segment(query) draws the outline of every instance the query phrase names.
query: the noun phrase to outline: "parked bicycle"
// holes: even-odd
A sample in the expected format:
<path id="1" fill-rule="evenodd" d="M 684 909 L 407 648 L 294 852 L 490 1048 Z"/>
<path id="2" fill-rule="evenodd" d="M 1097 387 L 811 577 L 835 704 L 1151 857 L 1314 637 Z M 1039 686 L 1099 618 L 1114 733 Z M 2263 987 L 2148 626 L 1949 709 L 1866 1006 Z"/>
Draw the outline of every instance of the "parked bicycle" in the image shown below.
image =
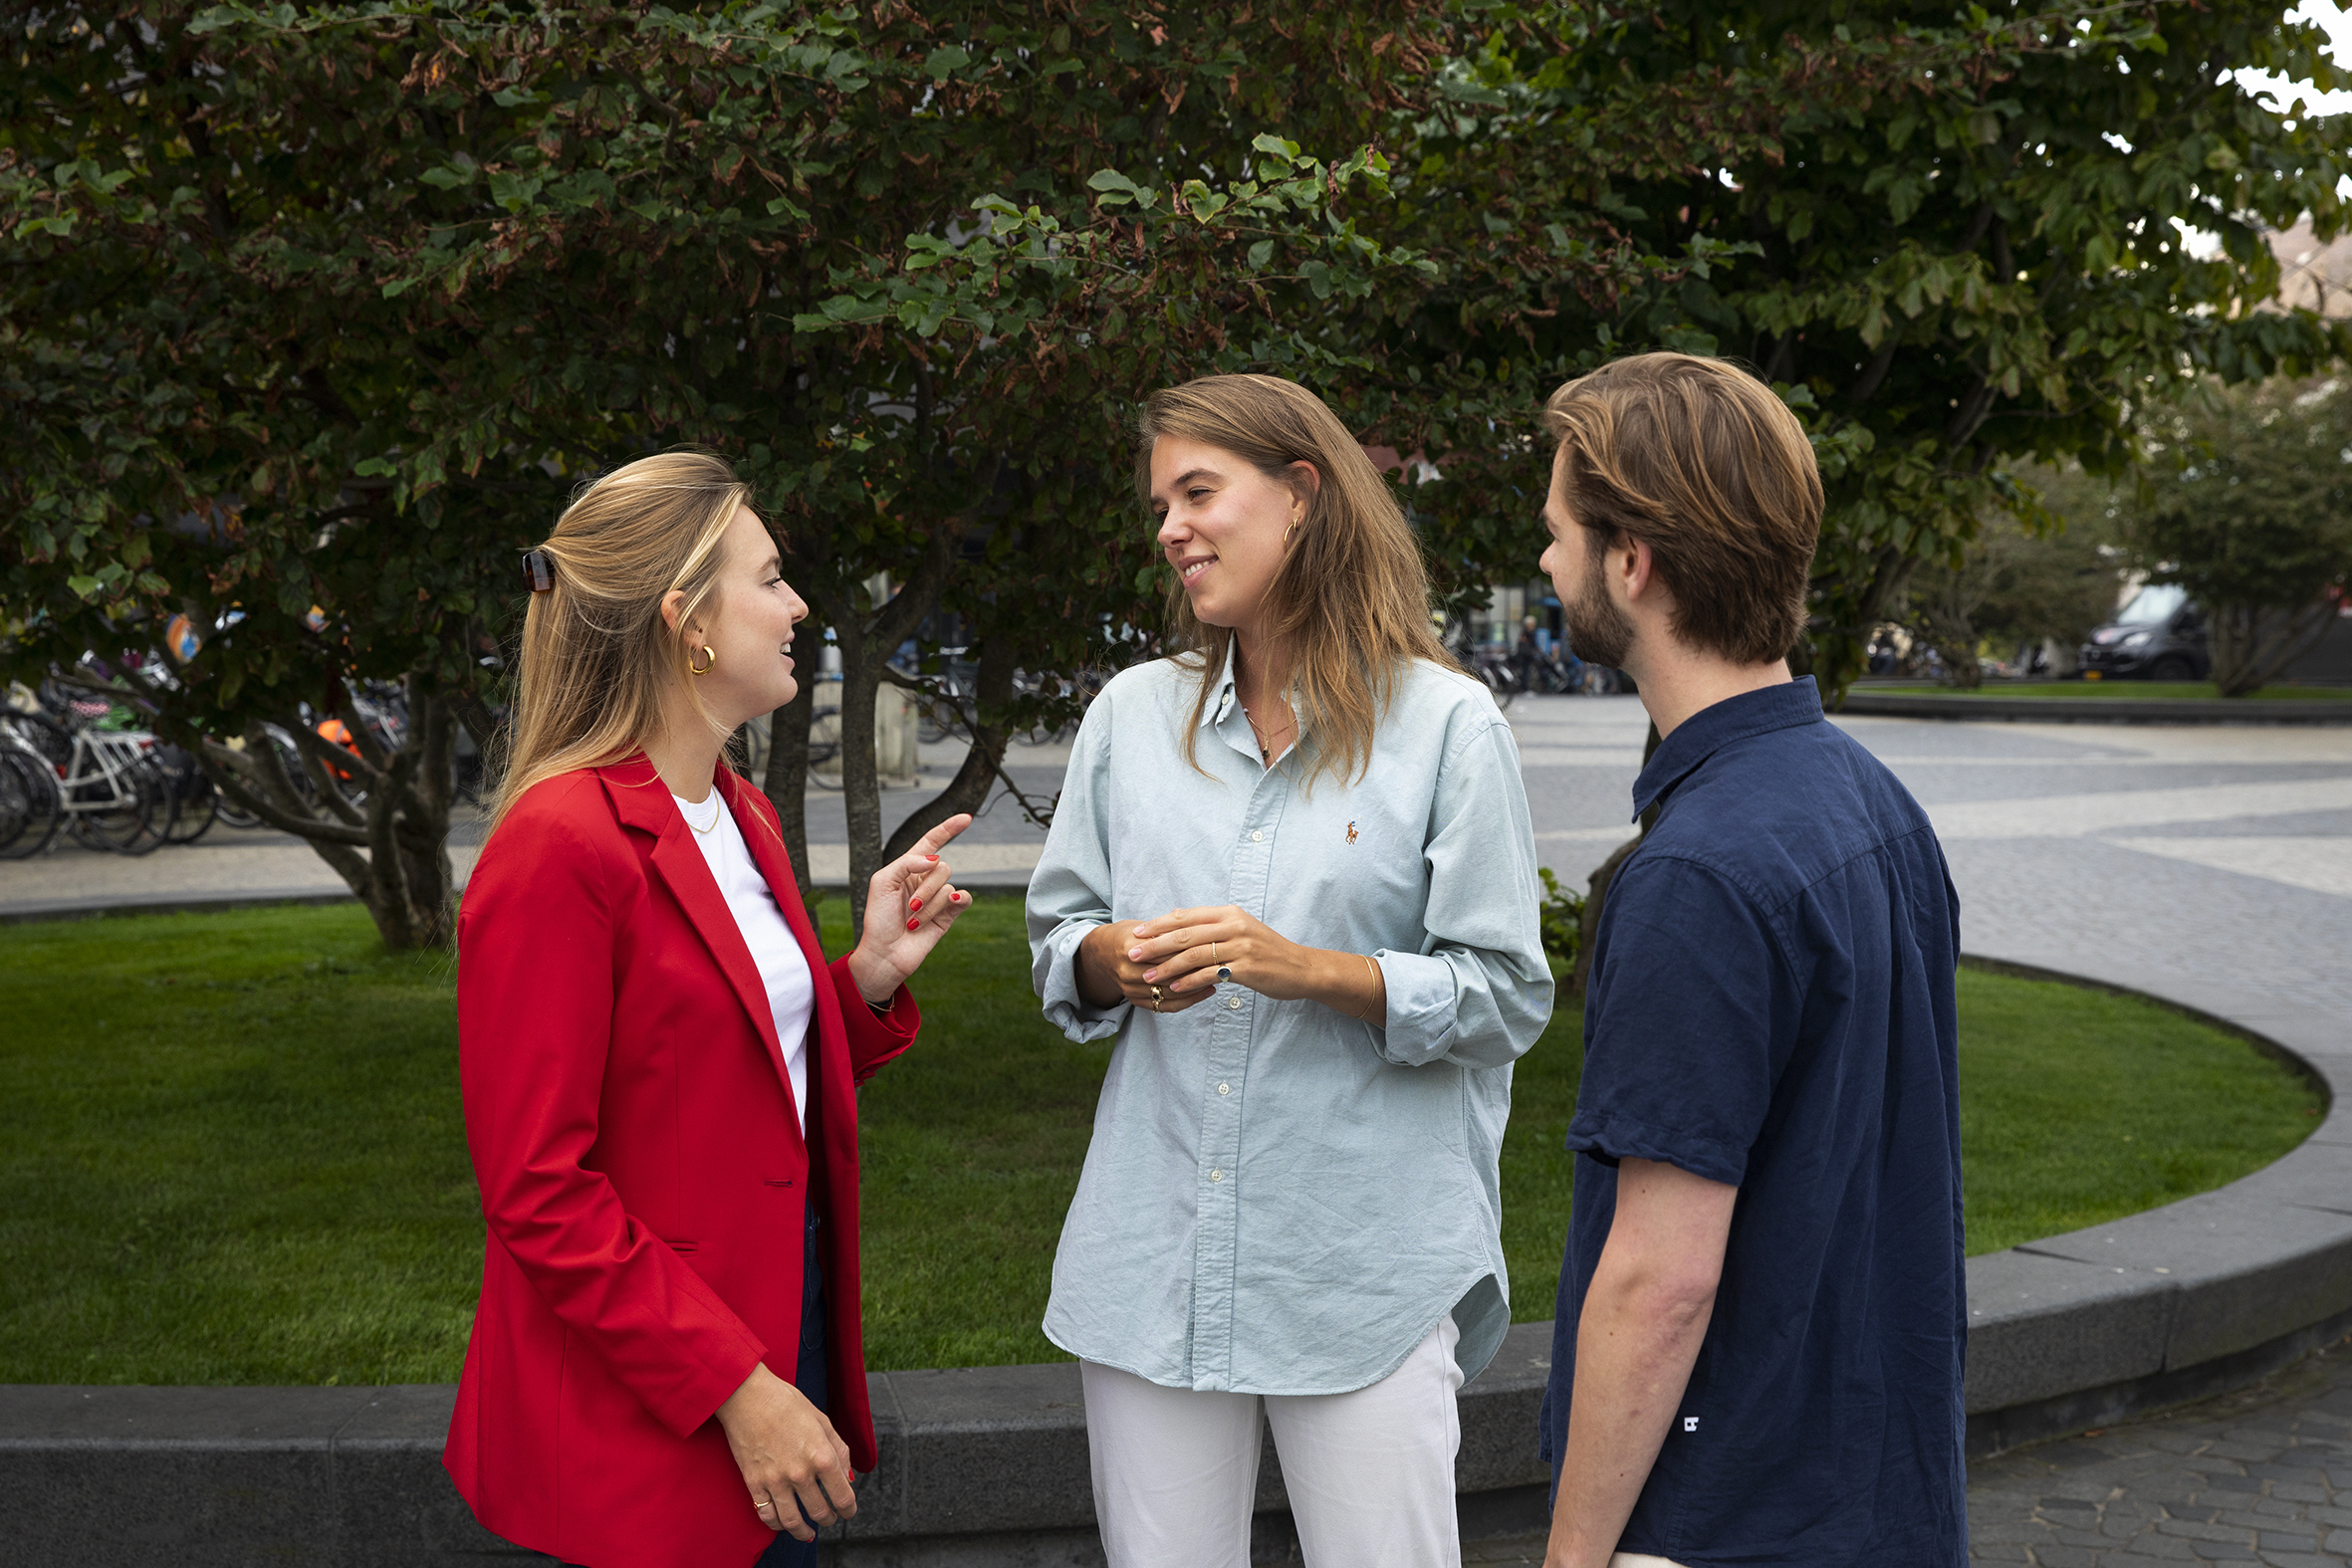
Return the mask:
<path id="1" fill-rule="evenodd" d="M 109 705 L 75 701 L 67 709 L 91 727 L 73 730 L 44 714 L 9 712 L 0 716 L 0 727 L 10 732 L 13 752 L 38 757 L 53 770 L 67 830 L 85 846 L 133 855 L 148 853 L 167 841 L 177 821 L 179 796 L 158 756 L 159 739 L 147 731 L 95 728 Z"/>

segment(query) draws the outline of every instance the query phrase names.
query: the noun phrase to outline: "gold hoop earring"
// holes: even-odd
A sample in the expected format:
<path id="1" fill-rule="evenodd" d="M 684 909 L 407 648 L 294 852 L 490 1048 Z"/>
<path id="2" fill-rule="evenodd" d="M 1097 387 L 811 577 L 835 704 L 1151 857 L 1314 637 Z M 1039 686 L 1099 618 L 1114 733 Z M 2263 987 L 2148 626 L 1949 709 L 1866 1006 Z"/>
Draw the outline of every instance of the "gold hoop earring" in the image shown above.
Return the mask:
<path id="1" fill-rule="evenodd" d="M 1286 549 L 1299 526 L 1300 525 L 1294 523 L 1287 528 L 1284 542 Z"/>
<path id="2" fill-rule="evenodd" d="M 701 650 L 705 660 L 700 666 L 695 665 L 690 653 L 688 669 L 691 675 L 702 676 L 716 666 L 715 651 L 708 645 L 704 645 Z"/>

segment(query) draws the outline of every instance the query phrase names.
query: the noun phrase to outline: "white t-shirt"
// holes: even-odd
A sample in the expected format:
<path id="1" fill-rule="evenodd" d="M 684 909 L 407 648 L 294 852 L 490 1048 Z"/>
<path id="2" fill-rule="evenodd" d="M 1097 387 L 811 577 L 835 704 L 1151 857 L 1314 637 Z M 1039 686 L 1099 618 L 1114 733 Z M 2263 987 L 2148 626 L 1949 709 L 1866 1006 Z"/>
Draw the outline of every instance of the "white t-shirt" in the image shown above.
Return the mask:
<path id="1" fill-rule="evenodd" d="M 673 796 L 708 864 L 752 956 L 766 990 L 802 1129 L 806 1133 L 807 1055 L 806 1036 L 814 1010 L 814 979 L 805 955 L 782 912 L 773 891 L 753 859 L 738 825 L 715 786 L 699 805 Z"/>

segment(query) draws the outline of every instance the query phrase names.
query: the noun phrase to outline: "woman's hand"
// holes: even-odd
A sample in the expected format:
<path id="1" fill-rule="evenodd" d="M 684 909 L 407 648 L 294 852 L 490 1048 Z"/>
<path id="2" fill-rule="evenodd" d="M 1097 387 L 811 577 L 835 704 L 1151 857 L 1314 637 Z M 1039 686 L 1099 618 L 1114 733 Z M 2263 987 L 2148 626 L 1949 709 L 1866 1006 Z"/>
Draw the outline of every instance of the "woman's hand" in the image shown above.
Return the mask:
<path id="1" fill-rule="evenodd" d="M 852 1488 L 849 1452 L 826 1417 L 795 1387 L 774 1374 L 762 1363 L 716 1413 L 761 1523 L 807 1542 L 817 1537 L 808 1520 L 821 1527 L 853 1517 L 858 1509 Z"/>
<path id="2" fill-rule="evenodd" d="M 974 820 L 968 812 L 947 819 L 922 837 L 910 852 L 878 871 L 870 880 L 860 940 L 848 960 L 849 972 L 861 995 L 876 1007 L 887 1004 L 907 978 L 920 966 L 958 915 L 971 906 L 969 894 L 950 885 L 950 866 L 940 858 L 940 850 Z"/>
<path id="3" fill-rule="evenodd" d="M 1147 995 L 1154 986 L 1164 998 L 1161 1010 L 1179 1010 L 1207 997 L 1227 979 L 1275 1000 L 1314 1000 L 1359 1019 L 1370 1020 L 1386 1008 L 1385 981 L 1377 963 L 1364 955 L 1311 948 L 1294 943 L 1237 907 L 1182 909 L 1129 927 L 1120 958 L 1134 970 Z"/>
<path id="4" fill-rule="evenodd" d="M 1202 989 L 1178 998 L 1160 984 L 1144 977 L 1147 965 L 1129 957 L 1140 922 L 1126 921 L 1098 926 L 1082 940 L 1077 953 L 1078 989 L 1085 1002 L 1098 1008 L 1110 1007 L 1122 1000 L 1141 1008 L 1164 1013 L 1178 1012 L 1206 999 L 1210 991 Z"/>

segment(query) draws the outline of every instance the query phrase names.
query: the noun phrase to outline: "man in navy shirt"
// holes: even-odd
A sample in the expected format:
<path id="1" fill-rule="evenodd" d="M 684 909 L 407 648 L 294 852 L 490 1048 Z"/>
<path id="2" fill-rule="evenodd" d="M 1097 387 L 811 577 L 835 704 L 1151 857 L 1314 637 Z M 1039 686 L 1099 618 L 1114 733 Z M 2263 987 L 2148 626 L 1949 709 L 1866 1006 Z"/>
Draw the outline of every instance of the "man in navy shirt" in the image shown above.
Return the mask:
<path id="1" fill-rule="evenodd" d="M 1812 680 L 1792 681 L 1784 656 L 1799 635 L 1823 493 L 1803 430 L 1769 389 L 1724 362 L 1662 352 L 1620 360 L 1560 388 L 1544 412 L 1559 445 L 1543 517 L 1552 540 L 1544 556 L 1577 656 L 1631 672 L 1662 740 L 1635 784 L 1633 807 L 1653 824 L 1607 887 L 1586 1000 L 1584 1076 L 1566 1145 L 1577 1154 L 1573 1212 L 1562 1266 L 1541 1444 L 1555 1478 L 1549 1568 L 1959 1566 L 1967 1557 L 1963 1472 L 1965 1297 L 1956 1065 L 1957 900 L 1927 815 L 1885 768 L 1824 719 Z"/>

